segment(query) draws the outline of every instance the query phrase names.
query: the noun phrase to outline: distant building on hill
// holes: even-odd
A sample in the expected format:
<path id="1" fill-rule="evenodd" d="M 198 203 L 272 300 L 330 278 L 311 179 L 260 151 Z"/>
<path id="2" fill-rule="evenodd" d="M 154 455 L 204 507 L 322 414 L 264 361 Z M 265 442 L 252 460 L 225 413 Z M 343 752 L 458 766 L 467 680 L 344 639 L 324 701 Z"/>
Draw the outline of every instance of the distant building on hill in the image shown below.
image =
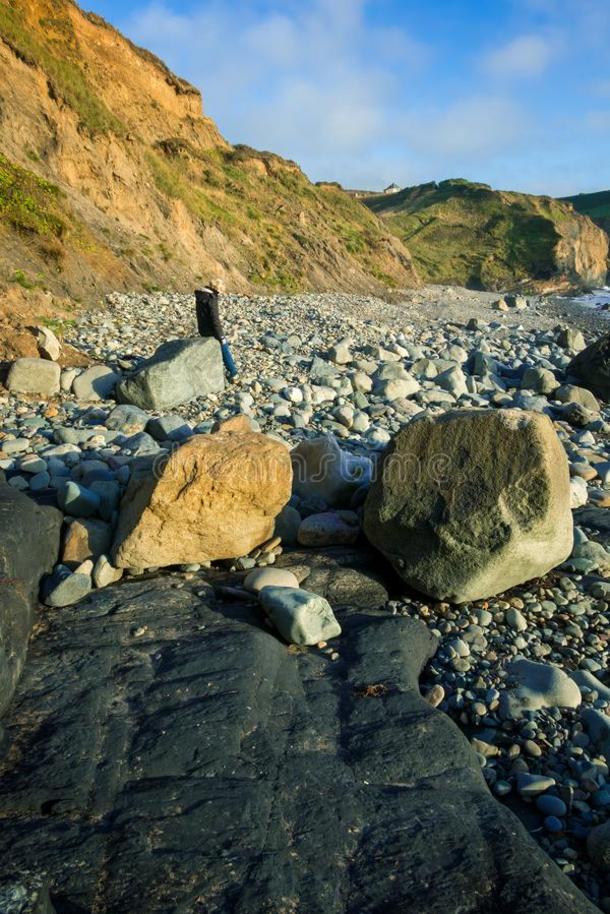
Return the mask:
<path id="1" fill-rule="evenodd" d="M 357 198 L 364 197 L 372 197 L 393 194 L 402 190 L 396 183 L 392 183 L 382 191 L 374 191 L 357 189 L 346 189 L 346 192 L 352 196 Z"/>

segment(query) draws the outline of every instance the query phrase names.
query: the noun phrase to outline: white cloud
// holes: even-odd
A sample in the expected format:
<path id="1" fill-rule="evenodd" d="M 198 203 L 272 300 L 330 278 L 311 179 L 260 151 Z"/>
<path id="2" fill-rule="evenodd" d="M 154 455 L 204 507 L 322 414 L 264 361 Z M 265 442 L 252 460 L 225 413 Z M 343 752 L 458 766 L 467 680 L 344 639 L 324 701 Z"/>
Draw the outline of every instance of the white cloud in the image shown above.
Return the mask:
<path id="1" fill-rule="evenodd" d="M 494 76 L 503 77 L 533 77 L 541 75 L 547 68 L 554 57 L 555 49 L 552 41 L 547 38 L 534 34 L 525 34 L 515 38 L 503 46 L 488 53 L 483 60 L 484 68 Z"/>
<path id="2" fill-rule="evenodd" d="M 523 137 L 528 125 L 528 119 L 520 107 L 509 98 L 501 96 L 475 96 L 457 101 L 444 110 L 431 112 L 414 118 L 415 129 L 410 128 L 411 142 L 414 147 L 436 157 L 447 157 L 463 160 L 477 161 L 514 142 Z"/>
<path id="3" fill-rule="evenodd" d="M 537 75 L 563 46 L 551 22 L 540 35 L 534 27 L 484 59 L 486 71 L 475 54 L 461 72 L 458 58 L 453 84 L 437 80 L 436 67 L 442 73 L 444 65 L 431 46 L 423 44 L 397 24 L 376 24 L 370 15 L 376 0 L 265 0 L 264 4 L 246 0 L 192 0 L 188 12 L 175 13 L 179 5 L 171 0 L 143 1 L 147 4 L 120 25 L 132 39 L 163 57 L 171 68 L 203 89 L 204 107 L 230 141 L 272 150 L 297 161 L 313 180 L 335 179 L 350 187 L 380 188 L 394 181 L 404 185 L 438 178 L 461 176 L 492 182 L 511 171 L 511 161 L 526 161 L 536 134 L 536 160 L 541 162 L 550 142 L 541 119 L 529 114 L 528 84 L 518 86 L 489 79 L 490 72 L 499 77 Z"/>
<path id="4" fill-rule="evenodd" d="M 228 4 L 213 0 L 202 0 L 188 13 L 176 13 L 162 0 L 154 0 L 122 25 L 131 38 L 160 55 L 170 66 L 202 89 L 206 113 L 214 117 L 229 140 L 269 149 L 299 161 L 314 180 L 331 177 L 350 183 L 366 178 L 371 187 L 394 178 L 394 174 L 379 174 L 380 161 L 373 162 L 376 146 L 403 140 L 396 136 L 400 110 L 413 99 L 405 98 L 405 83 L 426 65 L 431 51 L 403 30 L 392 26 L 372 26 L 366 16 L 366 0 L 303 0 L 299 2 L 272 0 L 263 13 L 247 0 Z M 352 162 L 340 175 L 331 161 Z"/>

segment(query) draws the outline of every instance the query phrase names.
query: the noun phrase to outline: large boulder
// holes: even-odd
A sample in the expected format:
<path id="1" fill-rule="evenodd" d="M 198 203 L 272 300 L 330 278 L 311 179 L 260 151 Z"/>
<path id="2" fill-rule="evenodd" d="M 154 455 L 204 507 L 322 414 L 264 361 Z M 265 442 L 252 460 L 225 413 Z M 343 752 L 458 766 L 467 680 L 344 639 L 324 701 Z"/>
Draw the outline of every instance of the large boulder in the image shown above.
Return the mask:
<path id="1" fill-rule="evenodd" d="M 610 401 L 610 333 L 608 333 L 577 354 L 567 368 L 567 374 L 579 381 L 581 385 L 593 392 L 599 398 L 606 401 Z"/>
<path id="2" fill-rule="evenodd" d="M 585 388 L 574 385 L 564 384 L 554 391 L 554 398 L 562 403 L 576 403 L 593 412 L 599 412 L 600 407 L 598 401 L 591 391 Z"/>
<path id="3" fill-rule="evenodd" d="M 146 410 L 168 410 L 194 399 L 224 390 L 224 367 L 220 344 L 213 338 L 173 339 L 161 345 L 151 358 L 144 361 L 135 372 L 117 385 L 117 397 L 120 402 L 132 404 Z"/>
<path id="4" fill-rule="evenodd" d="M 0 608 L 0 714 L 5 710 L 11 698 L 25 660 L 29 638 L 33 625 L 40 581 L 43 575 L 50 572 L 58 556 L 62 515 L 53 507 L 41 507 L 21 493 L 0 480 Z"/>
<path id="5" fill-rule="evenodd" d="M 385 454 L 381 469 L 365 502 L 364 529 L 370 541 L 391 561 L 399 575 L 412 587 L 432 597 L 457 603 L 491 596 L 549 571 L 570 556 L 573 538 L 567 458 L 550 421 L 544 414 L 514 410 L 461 410 L 413 421 L 397 434 Z"/>
<path id="6" fill-rule="evenodd" d="M 60 391 L 60 381 L 61 369 L 57 363 L 41 358 L 19 358 L 12 365 L 9 371 L 7 381 L 7 388 L 11 393 L 19 395 L 35 395 L 45 398 L 54 396 Z"/>
<path id="7" fill-rule="evenodd" d="M 197 435 L 163 461 L 157 461 L 153 471 L 133 475 L 122 502 L 113 553 L 115 566 L 119 568 L 156 566 L 207 561 L 245 555 L 273 535 L 276 518 L 291 496 L 292 472 L 289 452 L 281 442 L 257 433 Z"/>
<path id="8" fill-rule="evenodd" d="M 579 329 L 571 327 L 556 327 L 556 335 L 557 343 L 563 348 L 571 350 L 575 352 L 580 352 L 586 348 L 586 343 L 583 334 Z"/>

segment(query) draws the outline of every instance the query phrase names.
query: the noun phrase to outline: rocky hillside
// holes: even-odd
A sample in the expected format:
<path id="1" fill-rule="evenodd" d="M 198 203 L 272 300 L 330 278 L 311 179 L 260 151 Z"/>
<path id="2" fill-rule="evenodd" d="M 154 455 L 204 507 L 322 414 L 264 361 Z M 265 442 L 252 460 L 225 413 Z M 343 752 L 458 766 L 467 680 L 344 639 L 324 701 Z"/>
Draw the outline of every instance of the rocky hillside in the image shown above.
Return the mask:
<path id="1" fill-rule="evenodd" d="M 426 282 L 453 283 L 477 289 L 501 289 L 534 280 L 541 289 L 565 281 L 595 286 L 605 282 L 607 270 L 608 237 L 587 217 L 575 212 L 570 204 L 547 197 L 493 190 L 490 186 L 457 179 L 406 188 L 398 193 L 365 198 L 365 202 L 411 250 L 419 273 Z"/>
<path id="2" fill-rule="evenodd" d="M 575 210 L 580 213 L 588 216 L 594 222 L 608 233 L 610 233 L 610 190 L 598 192 L 578 194 L 570 197 L 562 198 L 566 202 L 571 203 Z"/>
<path id="3" fill-rule="evenodd" d="M 200 92 L 172 73 L 150 53 L 136 47 L 98 17 L 84 13 L 69 0 L 1 0 L 0 5 L 0 284 L 12 281 L 25 286 L 38 285 L 86 299 L 108 288 L 188 287 L 211 276 L 223 277 L 230 289 L 382 289 L 416 284 L 417 280 L 408 251 L 366 208 L 335 186 L 313 186 L 296 164 L 272 154 L 226 143 L 212 120 L 203 115 Z"/>

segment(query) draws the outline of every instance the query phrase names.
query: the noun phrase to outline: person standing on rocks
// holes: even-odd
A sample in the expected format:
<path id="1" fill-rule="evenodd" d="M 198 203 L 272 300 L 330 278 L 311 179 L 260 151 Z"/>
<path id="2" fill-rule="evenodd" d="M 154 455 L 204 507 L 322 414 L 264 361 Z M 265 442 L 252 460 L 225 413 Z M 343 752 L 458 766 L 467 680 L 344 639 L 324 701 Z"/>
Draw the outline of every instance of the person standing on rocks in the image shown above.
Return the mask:
<path id="1" fill-rule="evenodd" d="M 213 337 L 220 342 L 224 364 L 232 381 L 237 375 L 237 369 L 227 340 L 222 328 L 219 312 L 219 303 L 220 291 L 217 285 L 210 284 L 202 290 L 195 290 L 196 308 L 196 315 L 199 334 L 203 337 Z"/>

